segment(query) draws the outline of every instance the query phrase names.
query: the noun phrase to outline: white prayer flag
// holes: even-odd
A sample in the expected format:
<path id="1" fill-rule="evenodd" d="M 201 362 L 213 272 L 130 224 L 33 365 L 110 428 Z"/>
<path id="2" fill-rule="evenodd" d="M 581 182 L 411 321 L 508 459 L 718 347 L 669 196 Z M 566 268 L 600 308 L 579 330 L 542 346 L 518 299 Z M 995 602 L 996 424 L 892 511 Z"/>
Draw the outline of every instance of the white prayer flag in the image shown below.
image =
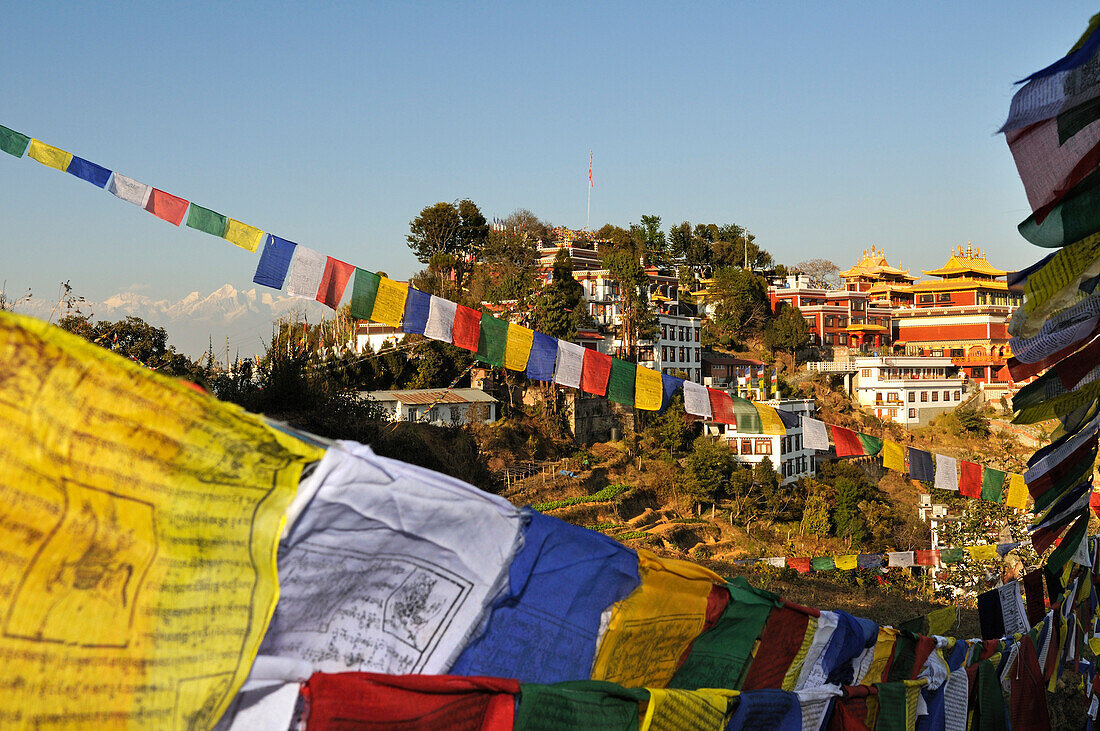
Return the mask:
<path id="1" fill-rule="evenodd" d="M 810 448 L 821 451 L 828 451 L 830 447 L 828 431 L 826 425 L 822 421 L 807 417 L 802 417 L 803 437 L 803 444 L 806 448 Z"/>
<path id="2" fill-rule="evenodd" d="M 958 491 L 958 481 L 957 462 L 956 458 L 939 454 L 935 454 L 936 458 L 934 488 L 953 491 Z"/>
<path id="3" fill-rule="evenodd" d="M 112 176 L 108 188 L 109 192 L 121 199 L 143 208 L 146 206 L 152 190 L 150 186 L 115 172 Z"/>
<path id="4" fill-rule="evenodd" d="M 1029 632 L 1031 628 L 1027 619 L 1020 587 L 1018 581 L 1013 580 L 997 588 L 1005 632 L 1009 635 Z"/>
<path id="5" fill-rule="evenodd" d="M 824 666 L 824 660 L 825 652 L 839 624 L 837 612 L 822 610 L 818 619 L 817 627 L 804 659 L 802 667 L 793 690 L 798 691 L 826 685 L 828 680 L 828 671 Z"/>
<path id="6" fill-rule="evenodd" d="M 584 347 L 577 344 L 559 339 L 557 343 L 557 356 L 554 375 L 555 382 L 579 390 L 583 364 Z"/>
<path id="7" fill-rule="evenodd" d="M 428 317 L 425 328 L 424 335 L 429 338 L 440 341 L 451 343 L 453 338 L 453 327 L 457 306 L 454 302 L 432 295 L 430 301 Z"/>
<path id="8" fill-rule="evenodd" d="M 287 294 L 291 296 L 313 300 L 317 298 L 327 261 L 327 257 L 320 253 L 307 247 L 299 245 L 296 249 L 292 263 L 287 276 Z"/>
<path id="9" fill-rule="evenodd" d="M 945 731 L 967 731 L 969 683 L 965 668 L 961 668 L 951 673 L 945 683 L 944 691 L 945 705 Z"/>
<path id="10" fill-rule="evenodd" d="M 691 381 L 685 380 L 683 383 L 683 387 L 685 411 L 690 414 L 709 419 L 712 415 L 709 394 L 706 387 Z"/>
<path id="11" fill-rule="evenodd" d="M 302 491 L 316 493 L 282 541 L 279 560 L 280 598 L 260 653 L 310 661 L 317 672 L 368 671 L 395 674 L 443 674 L 485 617 L 487 609 L 508 580 L 508 570 L 519 541 L 522 514 L 512 503 L 448 476 L 375 455 L 368 446 L 342 440 L 328 450 L 312 475 L 303 480 Z"/>
<path id="12" fill-rule="evenodd" d="M 888 567 L 910 567 L 915 565 L 915 553 L 912 551 L 894 552 L 887 553 L 888 563 Z"/>
<path id="13" fill-rule="evenodd" d="M 763 563 L 780 568 L 784 568 L 786 565 L 786 557 L 769 557 L 761 559 Z"/>
<path id="14" fill-rule="evenodd" d="M 835 698 L 842 695 L 842 689 L 836 685 L 825 685 L 809 689 L 795 690 L 801 707 L 802 723 L 801 728 L 805 731 L 816 731 L 822 727 L 826 715 L 831 708 Z"/>

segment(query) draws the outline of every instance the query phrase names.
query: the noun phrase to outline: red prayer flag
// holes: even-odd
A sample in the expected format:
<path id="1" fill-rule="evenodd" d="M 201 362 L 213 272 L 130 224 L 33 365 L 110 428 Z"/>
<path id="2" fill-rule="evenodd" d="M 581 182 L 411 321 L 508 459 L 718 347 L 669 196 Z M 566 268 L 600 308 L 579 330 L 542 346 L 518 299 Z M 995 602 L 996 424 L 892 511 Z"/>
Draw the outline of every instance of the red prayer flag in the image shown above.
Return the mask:
<path id="1" fill-rule="evenodd" d="M 444 728 L 471 731 L 509 731 L 513 728 L 515 699 L 520 690 L 518 680 L 477 677 L 412 675 L 393 675 L 360 672 L 314 673 L 302 691 L 310 704 L 306 727 L 309 731 L 366 727 L 417 729 Z"/>
<path id="2" fill-rule="evenodd" d="M 760 651 L 753 657 L 741 690 L 777 689 L 782 687 L 783 680 L 801 646 L 805 638 L 810 615 L 785 606 L 772 610 L 759 640 Z M 788 559 L 788 563 L 793 566 L 795 562 L 803 561 L 808 572 L 811 559 L 802 559 Z"/>
<path id="3" fill-rule="evenodd" d="M 452 332 L 452 344 L 475 353 L 478 349 L 479 345 L 481 312 L 462 305 L 457 305 L 455 315 Z"/>
<path id="4" fill-rule="evenodd" d="M 347 284 L 356 267 L 329 256 L 318 291 L 316 300 L 335 310 L 343 296 Z"/>
<path id="5" fill-rule="evenodd" d="M 837 457 L 861 456 L 866 454 L 862 441 L 858 437 L 855 431 L 834 425 L 829 424 L 828 427 L 831 431 Z"/>
<path id="6" fill-rule="evenodd" d="M 794 569 L 800 573 L 808 573 L 811 571 L 812 563 L 812 559 L 808 557 L 799 557 L 795 558 L 787 558 L 787 566 Z"/>
<path id="7" fill-rule="evenodd" d="M 146 205 L 146 210 L 156 216 L 177 226 L 181 224 L 189 203 L 184 199 L 155 188 L 153 188 Z"/>
<path id="8" fill-rule="evenodd" d="M 960 494 L 967 497 L 975 499 L 981 499 L 981 491 L 983 467 L 978 464 L 960 459 L 960 476 L 958 484 Z"/>
<path id="9" fill-rule="evenodd" d="M 925 566 L 935 566 L 939 565 L 940 553 L 938 549 L 919 549 L 914 551 L 914 561 L 916 565 Z"/>
<path id="10" fill-rule="evenodd" d="M 605 396 L 611 369 L 612 357 L 592 349 L 586 348 L 583 355 L 581 380 L 580 387 L 583 391 L 601 396 Z"/>
<path id="11" fill-rule="evenodd" d="M 707 389 L 712 412 L 712 420 L 718 423 L 730 425 L 736 425 L 736 419 L 733 407 L 732 399 L 727 392 L 722 391 L 708 387 Z"/>
<path id="12" fill-rule="evenodd" d="M 1100 492 L 1095 491 L 1091 494 L 1089 503 L 1095 514 L 1100 518 Z"/>

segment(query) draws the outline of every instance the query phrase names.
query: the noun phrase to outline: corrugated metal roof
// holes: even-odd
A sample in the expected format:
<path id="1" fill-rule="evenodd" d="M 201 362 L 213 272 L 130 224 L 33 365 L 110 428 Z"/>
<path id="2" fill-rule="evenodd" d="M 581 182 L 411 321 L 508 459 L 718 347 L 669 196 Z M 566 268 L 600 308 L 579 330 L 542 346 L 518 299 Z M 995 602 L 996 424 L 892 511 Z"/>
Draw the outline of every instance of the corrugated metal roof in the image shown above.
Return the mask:
<path id="1" fill-rule="evenodd" d="M 398 401 L 405 404 L 429 404 L 435 402 L 443 404 L 450 404 L 484 402 L 497 402 L 495 398 L 479 389 L 466 388 L 448 390 L 444 389 L 417 389 L 395 390 L 369 391 L 361 393 L 376 401 Z"/>

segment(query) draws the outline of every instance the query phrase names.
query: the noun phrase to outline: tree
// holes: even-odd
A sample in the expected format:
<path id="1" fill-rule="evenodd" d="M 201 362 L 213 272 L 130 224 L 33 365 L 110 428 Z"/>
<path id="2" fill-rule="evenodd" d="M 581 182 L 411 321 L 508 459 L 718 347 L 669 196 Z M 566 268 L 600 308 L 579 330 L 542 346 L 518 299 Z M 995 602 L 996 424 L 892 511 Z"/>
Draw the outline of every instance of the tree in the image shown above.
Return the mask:
<path id="1" fill-rule="evenodd" d="M 137 316 L 130 316 L 116 322 L 100 321 L 93 324 L 88 316 L 83 314 L 75 314 L 62 317 L 58 324 L 61 328 L 150 368 L 172 376 L 193 378 L 198 366 L 173 347 L 167 345 L 168 335 L 164 328 L 154 327 Z"/>
<path id="2" fill-rule="evenodd" d="M 824 289 L 838 289 L 841 283 L 838 264 L 826 259 L 816 258 L 795 264 L 795 272 L 806 276 L 808 281 L 811 286 Z"/>
<path id="3" fill-rule="evenodd" d="M 549 239 L 549 227 L 528 210 L 520 208 L 503 220 L 499 226 L 490 231 L 480 257 L 481 265 L 475 269 L 471 276 L 470 289 L 471 299 L 476 302 L 508 303 L 507 314 L 526 313 L 530 310 L 530 299 L 536 290 L 536 268 L 539 258 L 538 247 Z"/>
<path id="4" fill-rule="evenodd" d="M 693 228 L 690 222 L 685 221 L 668 231 L 668 249 L 671 257 L 690 266 L 697 271 L 707 267 L 739 267 L 753 270 L 770 268 L 774 263 L 770 254 L 755 243 L 755 237 L 745 228 L 736 224 L 696 224 Z"/>
<path id="5" fill-rule="evenodd" d="M 775 316 L 768 321 L 764 331 L 764 341 L 767 347 L 773 350 L 785 350 L 791 353 L 792 359 L 797 350 L 807 345 L 810 340 L 810 326 L 803 317 L 799 309 L 785 303 L 781 303 Z"/>
<path id="6" fill-rule="evenodd" d="M 417 217 L 410 222 L 410 233 L 406 238 L 410 247 L 421 262 L 453 273 L 457 289 L 461 291 L 468 266 L 475 256 L 479 254 L 488 237 L 489 227 L 479 208 L 470 200 L 464 199 L 455 203 L 440 202 L 424 208 Z"/>
<path id="7" fill-rule="evenodd" d="M 817 536 L 827 536 L 830 529 L 830 509 L 829 502 L 821 492 L 814 492 L 806 500 L 800 527 L 801 533 Z"/>
<path id="8" fill-rule="evenodd" d="M 617 286 L 616 304 L 619 312 L 619 339 L 625 352 L 625 358 L 632 361 L 636 360 L 638 340 L 656 337 L 656 318 L 651 309 L 645 290 L 648 279 L 635 252 L 621 249 L 614 249 L 603 253 L 601 263 Z"/>
<path id="9" fill-rule="evenodd" d="M 750 337 L 760 334 L 771 313 L 771 309 L 767 294 L 766 283 L 763 278 L 741 268 L 726 267 L 715 270 L 711 287 L 714 298 L 714 307 L 712 321 L 719 333 L 732 340 L 743 342 Z"/>
<path id="10" fill-rule="evenodd" d="M 728 446 L 721 440 L 715 437 L 703 435 L 694 440 L 692 453 L 684 460 L 683 486 L 688 493 L 697 499 L 713 501 L 722 492 L 734 468 L 734 460 Z"/>
<path id="11" fill-rule="evenodd" d="M 686 418 L 682 397 L 678 392 L 671 400 L 667 408 L 662 412 L 654 416 L 649 425 L 645 428 L 642 439 L 647 449 L 657 452 L 675 454 L 686 448 L 691 433 L 691 429 Z"/>
<path id="12" fill-rule="evenodd" d="M 535 330 L 555 338 L 570 341 L 574 339 L 579 328 L 591 325 L 593 321 L 584 298 L 583 288 L 573 277 L 572 260 L 563 246 L 558 251 L 552 266 L 551 280 L 536 298 L 532 312 L 532 323 Z"/>
<path id="13" fill-rule="evenodd" d="M 660 229 L 661 217 L 654 215 L 642 215 L 640 225 L 632 224 L 629 231 L 644 252 L 645 263 L 652 266 L 667 267 L 670 263 L 667 241 L 664 232 Z"/>

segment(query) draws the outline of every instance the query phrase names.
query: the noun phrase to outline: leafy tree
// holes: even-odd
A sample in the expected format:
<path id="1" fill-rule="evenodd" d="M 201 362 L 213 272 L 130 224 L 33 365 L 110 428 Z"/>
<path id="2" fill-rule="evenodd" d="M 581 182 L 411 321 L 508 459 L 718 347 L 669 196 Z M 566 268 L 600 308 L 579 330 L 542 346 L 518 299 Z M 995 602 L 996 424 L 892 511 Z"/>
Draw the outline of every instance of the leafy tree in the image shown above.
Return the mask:
<path id="1" fill-rule="evenodd" d="M 864 540 L 866 533 L 866 526 L 861 516 L 859 505 L 867 496 L 865 488 L 849 477 L 838 477 L 835 483 L 836 495 L 836 506 L 832 516 L 836 535 L 850 537 L 854 543 L 859 544 Z"/>
<path id="2" fill-rule="evenodd" d="M 725 267 L 715 270 L 711 287 L 714 297 L 714 308 L 711 320 L 719 333 L 733 340 L 743 342 L 753 336 L 759 335 L 772 312 L 767 295 L 766 282 L 762 277 L 742 269 L 730 267 Z"/>
<path id="3" fill-rule="evenodd" d="M 588 311 L 582 287 L 573 277 L 572 260 L 563 246 L 558 251 L 552 266 L 551 280 L 542 290 L 535 300 L 532 315 L 533 326 L 537 331 L 555 338 L 566 340 L 575 339 L 578 328 L 590 326 L 594 321 Z"/>
<path id="4" fill-rule="evenodd" d="M 795 265 L 794 271 L 806 276 L 811 286 L 826 289 L 837 289 L 841 283 L 838 264 L 826 259 L 816 258 L 800 262 Z"/>
<path id="5" fill-rule="evenodd" d="M 743 227 L 736 224 L 696 224 L 693 228 L 690 222 L 685 221 L 669 230 L 668 237 L 668 248 L 671 256 L 698 271 L 704 268 L 737 266 L 754 270 L 770 268 L 774 263 L 770 254 L 755 243 L 755 237 Z"/>
<path id="6" fill-rule="evenodd" d="M 797 350 L 806 346 L 810 341 L 810 326 L 803 317 L 799 309 L 786 303 L 780 303 L 775 316 L 768 321 L 764 330 L 764 341 L 768 348 L 775 350 L 785 350 L 791 353 L 793 359 Z"/>
<path id="7" fill-rule="evenodd" d="M 960 430 L 965 433 L 982 438 L 987 437 L 991 434 L 990 421 L 987 415 L 970 404 L 961 405 L 954 410 L 954 416 L 958 423 Z"/>
<path id="8" fill-rule="evenodd" d="M 691 306 L 695 306 L 695 297 L 691 294 L 696 285 L 696 279 L 690 267 L 684 266 L 680 266 L 677 271 L 678 279 L 678 299 L 681 304 Z"/>
<path id="9" fill-rule="evenodd" d="M 60 327 L 83 338 L 167 375 L 194 379 L 199 366 L 167 344 L 168 334 L 164 328 L 154 327 L 137 316 L 130 316 L 116 322 L 102 321 L 93 323 L 87 315 L 78 314 L 64 316 L 58 323 Z"/>
<path id="10" fill-rule="evenodd" d="M 457 289 L 461 291 L 469 262 L 480 253 L 488 238 L 489 230 L 488 224 L 477 205 L 466 198 L 456 203 L 440 202 L 424 208 L 417 217 L 410 222 L 410 234 L 405 238 L 420 262 L 453 272 Z"/>
<path id="11" fill-rule="evenodd" d="M 639 340 L 655 338 L 657 329 L 657 320 L 650 306 L 645 290 L 648 279 L 639 259 L 632 250 L 614 249 L 603 253 L 601 260 L 602 265 L 608 272 L 610 277 L 617 285 L 616 303 L 619 311 L 619 339 L 623 346 L 626 359 L 634 361 L 637 355 L 637 344 Z"/>
<path id="12" fill-rule="evenodd" d="M 734 460 L 728 446 L 721 439 L 704 435 L 697 438 L 693 443 L 693 451 L 684 462 L 683 484 L 686 492 L 700 500 L 714 500 L 722 492 L 734 468 Z"/>
<path id="13" fill-rule="evenodd" d="M 661 217 L 654 215 L 642 215 L 640 224 L 631 224 L 630 233 L 644 252 L 644 258 L 647 265 L 666 267 L 671 263 L 665 233 L 660 229 Z"/>
<path id="14" fill-rule="evenodd" d="M 687 420 L 681 394 L 677 393 L 671 400 L 667 408 L 662 412 L 654 416 L 643 432 L 642 440 L 644 448 L 653 453 L 666 453 L 673 455 L 685 449 L 692 432 Z"/>
<path id="15" fill-rule="evenodd" d="M 814 492 L 809 495 L 806 500 L 800 527 L 801 533 L 822 537 L 828 535 L 830 530 L 830 505 L 825 495 L 820 492 Z"/>

